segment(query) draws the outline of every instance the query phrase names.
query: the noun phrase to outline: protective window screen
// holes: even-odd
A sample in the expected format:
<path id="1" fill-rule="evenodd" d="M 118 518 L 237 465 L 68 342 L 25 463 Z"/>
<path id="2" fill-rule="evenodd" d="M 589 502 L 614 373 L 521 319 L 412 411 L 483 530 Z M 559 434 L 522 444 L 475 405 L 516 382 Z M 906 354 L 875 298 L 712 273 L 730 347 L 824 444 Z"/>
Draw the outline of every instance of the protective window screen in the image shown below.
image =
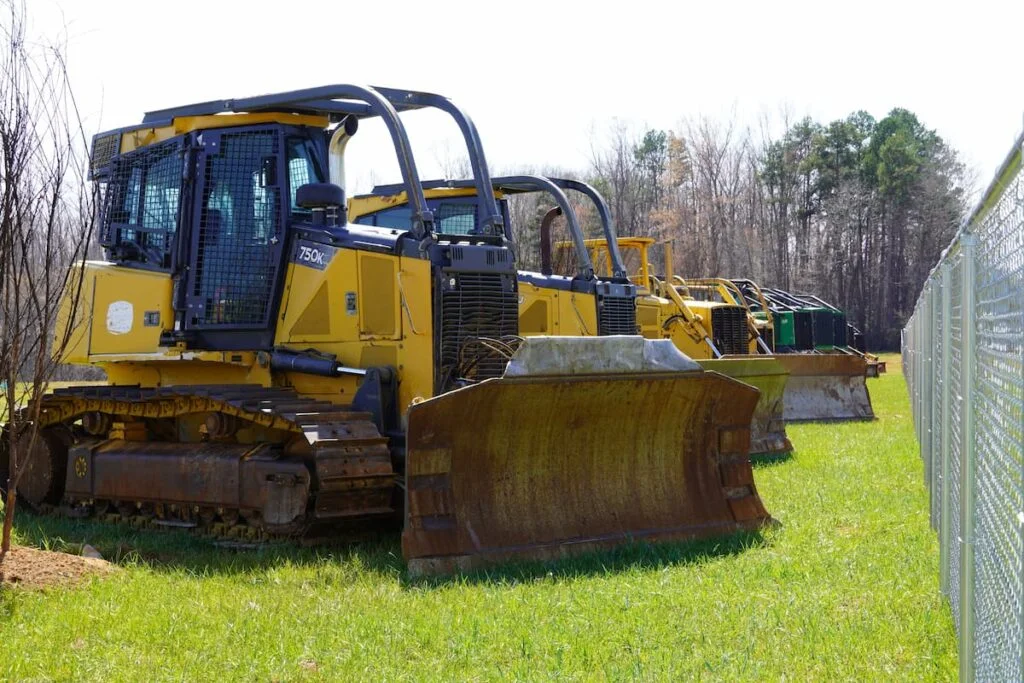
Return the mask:
<path id="1" fill-rule="evenodd" d="M 178 139 L 140 149 L 115 159 L 104 195 L 102 219 L 102 241 L 116 259 L 140 262 L 169 268 L 172 239 L 177 229 L 182 175 L 181 147 Z"/>
<path id="2" fill-rule="evenodd" d="M 444 202 L 437 208 L 436 229 L 440 234 L 453 235 L 467 235 L 474 232 L 476 225 L 476 205 L 471 203 L 458 203 Z"/>
<path id="3" fill-rule="evenodd" d="M 280 188 L 275 182 L 279 137 L 275 131 L 255 131 L 221 135 L 217 153 L 207 152 L 203 177 L 204 189 L 196 240 L 196 258 L 192 289 L 193 301 L 191 323 L 195 325 L 215 325 L 255 327 L 265 324 L 276 276 L 280 250 Z"/>

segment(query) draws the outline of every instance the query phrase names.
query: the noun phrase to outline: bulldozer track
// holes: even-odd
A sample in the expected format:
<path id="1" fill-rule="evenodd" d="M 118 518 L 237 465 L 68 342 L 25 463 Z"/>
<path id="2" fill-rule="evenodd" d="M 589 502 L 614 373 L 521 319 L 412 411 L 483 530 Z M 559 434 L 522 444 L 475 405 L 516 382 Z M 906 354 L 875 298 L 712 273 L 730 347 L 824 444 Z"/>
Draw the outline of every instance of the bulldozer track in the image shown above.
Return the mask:
<path id="1" fill-rule="evenodd" d="M 370 412 L 353 411 L 350 406 L 300 396 L 291 387 L 265 387 L 258 385 L 200 385 L 151 388 L 95 385 L 61 388 L 40 398 L 38 425 L 43 432 L 64 432 L 70 448 L 85 447 L 89 453 L 113 449 L 116 453 L 139 454 L 182 470 L 183 485 L 171 495 L 146 495 L 144 482 L 135 487 L 136 495 L 84 495 L 80 491 L 62 490 L 55 500 L 27 501 L 40 513 L 60 512 L 126 524 L 138 528 L 181 528 L 227 542 L 263 544 L 272 540 L 333 538 L 348 528 L 395 521 L 396 475 L 388 439 L 380 434 Z M 292 469 L 267 475 L 266 480 L 286 486 L 305 485 L 309 493 L 303 514 L 288 524 L 270 524 L 253 507 L 224 505 L 202 500 L 203 489 L 214 487 L 219 472 L 231 467 L 241 468 L 249 458 L 272 468 L 279 461 Z M 152 422 L 200 414 L 215 416 L 214 429 L 198 441 L 153 438 Z M 248 426 L 260 427 L 264 440 L 237 444 L 231 435 Z M 66 477 L 71 483 L 82 460 L 72 452 Z M 217 457 L 219 470 L 196 470 L 203 458 Z M 83 463 L 78 476 L 84 479 L 91 466 Z M 63 478 L 65 473 L 54 470 L 47 478 Z"/>

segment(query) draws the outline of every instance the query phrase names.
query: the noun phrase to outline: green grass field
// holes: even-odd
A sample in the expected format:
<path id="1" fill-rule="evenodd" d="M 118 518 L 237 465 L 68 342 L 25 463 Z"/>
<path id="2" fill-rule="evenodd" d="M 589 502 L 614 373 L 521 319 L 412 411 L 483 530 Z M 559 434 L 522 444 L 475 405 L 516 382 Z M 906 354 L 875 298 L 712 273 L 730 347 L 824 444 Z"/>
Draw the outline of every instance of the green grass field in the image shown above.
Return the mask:
<path id="1" fill-rule="evenodd" d="M 878 420 L 872 423 L 790 426 L 796 453 L 788 460 L 756 466 L 757 485 L 767 507 L 782 525 L 765 533 L 720 542 L 622 550 L 616 553 L 447 581 L 413 581 L 404 576 L 397 538 L 348 548 L 226 551 L 180 532 L 129 532 L 113 526 L 20 516 L 15 528 L 19 542 L 61 550 L 87 541 L 126 570 L 77 589 L 34 593 L 17 590 L 0 593 L 0 670 L 10 679 L 65 680 L 193 680 L 592 679 L 949 680 L 956 678 L 956 647 L 951 617 L 938 592 L 938 549 L 927 519 L 927 501 L 898 356 L 889 356 L 889 373 L 868 383 Z"/>

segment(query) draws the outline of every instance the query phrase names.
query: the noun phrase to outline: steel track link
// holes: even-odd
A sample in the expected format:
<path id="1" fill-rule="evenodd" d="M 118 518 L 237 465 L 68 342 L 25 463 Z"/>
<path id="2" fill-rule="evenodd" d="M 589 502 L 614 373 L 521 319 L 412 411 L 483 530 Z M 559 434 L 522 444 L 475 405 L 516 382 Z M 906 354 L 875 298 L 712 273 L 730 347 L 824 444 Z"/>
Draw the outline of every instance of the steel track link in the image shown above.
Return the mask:
<path id="1" fill-rule="evenodd" d="M 310 495 L 306 513 L 298 523 L 270 529 L 244 510 L 141 496 L 125 500 L 85 499 L 64 494 L 60 505 L 33 505 L 40 512 L 63 510 L 73 515 L 99 510 L 98 518 L 143 527 L 183 527 L 224 542 L 264 544 L 274 540 L 328 539 L 337 536 L 336 530 L 353 529 L 397 518 L 392 502 L 396 479 L 387 438 L 381 436 L 369 413 L 353 411 L 350 406 L 302 397 L 289 387 L 264 387 L 257 385 L 197 385 L 174 387 L 150 388 L 118 386 L 86 386 L 62 388 L 41 397 L 39 427 L 51 429 L 86 419 L 116 427 L 97 437 L 126 436 L 128 420 L 171 419 L 194 414 L 217 414 L 237 423 L 235 429 L 248 424 L 279 432 L 279 441 L 267 442 L 302 460 L 309 470 Z M 163 449 L 217 443 L 216 439 L 197 442 L 140 440 L 137 432 L 133 437 L 139 445 L 152 444 Z"/>

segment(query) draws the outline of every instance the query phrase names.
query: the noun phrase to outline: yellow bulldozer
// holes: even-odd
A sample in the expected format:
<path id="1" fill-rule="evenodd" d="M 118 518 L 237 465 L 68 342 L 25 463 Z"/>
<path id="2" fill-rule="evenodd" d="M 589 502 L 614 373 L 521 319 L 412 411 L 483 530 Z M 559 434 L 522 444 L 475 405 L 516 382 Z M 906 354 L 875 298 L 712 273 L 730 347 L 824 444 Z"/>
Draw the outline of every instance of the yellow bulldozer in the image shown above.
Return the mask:
<path id="1" fill-rule="evenodd" d="M 520 328 L 516 258 L 490 191 L 479 193 L 474 222 L 448 220 L 428 207 L 400 112 L 430 107 L 448 112 L 473 141 L 474 180 L 480 189 L 492 186 L 473 123 L 448 98 L 426 93 L 340 84 L 290 92 L 201 103 L 146 113 L 141 123 L 95 136 L 90 175 L 102 188 L 101 235 L 104 259 L 78 264 L 84 294 L 64 300 L 58 337 L 69 330 L 73 343 L 61 360 L 105 369 L 108 385 L 66 387 L 41 397 L 37 437 L 19 485 L 19 496 L 34 508 L 178 527 L 195 527 L 229 538 L 315 537 L 383 527 L 402 528 L 402 549 L 411 573 L 451 572 L 508 560 L 553 557 L 634 541 L 686 539 L 759 528 L 771 519 L 758 498 L 747 453 L 757 390 L 692 363 L 669 342 L 638 337 L 524 337 Z M 343 151 L 364 120 L 384 122 L 402 172 L 403 216 L 389 224 L 356 224 L 346 218 Z"/>
<path id="2" fill-rule="evenodd" d="M 747 383 L 760 391 L 751 426 L 751 455 L 780 455 L 792 451 L 782 416 L 787 371 L 773 359 L 757 355 L 759 340 L 756 328 L 749 328 L 746 310 L 738 306 L 695 301 L 683 302 L 678 293 L 652 294 L 650 287 L 654 281 L 660 292 L 661 282 L 648 274 L 647 246 L 654 241 L 646 238 L 618 238 L 605 200 L 593 187 L 575 180 L 534 176 L 511 176 L 492 179 L 493 192 L 505 221 L 510 220 L 506 197 L 516 194 L 541 192 L 550 195 L 555 205 L 544 214 L 539 230 L 541 272 L 518 271 L 520 333 L 525 336 L 562 335 L 596 336 L 641 334 L 650 339 L 670 339 L 678 349 L 705 368 Z M 479 192 L 474 180 L 435 180 L 424 183 L 428 203 L 439 216 L 462 216 L 472 222 L 477 212 L 473 204 Z M 365 224 L 386 223 L 392 213 L 402 210 L 406 203 L 398 186 L 378 186 L 368 195 L 352 198 L 349 203 L 350 220 Z M 605 237 L 587 240 L 566 191 L 581 193 L 593 206 Z M 570 240 L 552 244 L 553 224 L 558 217 L 564 218 Z M 631 256 L 632 270 L 627 266 L 622 253 Z"/>
<path id="3" fill-rule="evenodd" d="M 630 278 L 639 288 L 636 306 L 641 335 L 650 339 L 670 339 L 678 349 L 707 369 L 713 369 L 759 388 L 760 394 L 752 425 L 751 455 L 781 455 L 792 451 L 792 445 L 785 431 L 784 400 L 789 381 L 789 370 L 773 356 L 759 355 L 768 351 L 756 323 L 745 308 L 735 302 L 700 300 L 691 296 L 686 282 L 672 271 L 672 243 L 662 243 L 665 270 L 662 278 L 652 273 L 649 252 L 657 240 L 647 237 L 621 237 L 617 239 L 618 249 L 629 264 Z M 586 242 L 599 272 L 606 273 L 615 268 L 613 255 L 606 240 L 593 239 Z M 562 254 L 566 253 L 566 243 L 557 244 Z"/>
<path id="4" fill-rule="evenodd" d="M 791 373 L 784 399 L 784 418 L 790 422 L 863 420 L 874 418 L 874 414 L 866 384 L 866 377 L 878 376 L 877 364 L 864 354 L 852 349 L 845 352 L 830 348 L 828 352 L 814 348 L 810 314 L 802 311 L 787 311 L 778 324 L 785 325 L 785 334 L 778 334 L 776 316 L 760 287 L 751 280 L 732 280 L 720 278 L 699 278 L 687 280 L 690 293 L 697 298 L 726 302 L 747 308 L 766 339 L 771 339 L 775 357 Z M 806 336 L 808 352 L 783 352 L 783 348 L 793 349 L 795 341 Z M 826 322 L 832 324 L 830 317 L 826 313 Z"/>

